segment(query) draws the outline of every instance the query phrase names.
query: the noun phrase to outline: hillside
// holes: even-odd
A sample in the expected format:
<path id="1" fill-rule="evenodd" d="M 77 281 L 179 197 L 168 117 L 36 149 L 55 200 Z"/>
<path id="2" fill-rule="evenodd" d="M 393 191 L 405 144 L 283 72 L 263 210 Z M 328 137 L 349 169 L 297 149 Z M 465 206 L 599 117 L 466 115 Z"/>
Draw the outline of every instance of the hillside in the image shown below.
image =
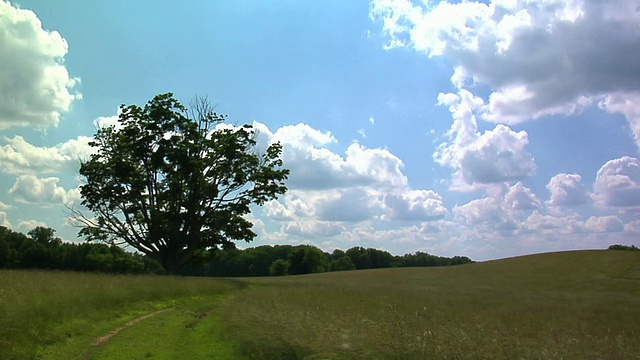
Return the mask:
<path id="1" fill-rule="evenodd" d="M 245 349 L 258 358 L 289 355 L 295 358 L 316 354 L 333 358 L 537 358 L 633 358 L 639 355 L 640 313 L 640 253 L 619 251 L 578 251 L 534 255 L 445 268 L 386 269 L 311 275 L 278 279 L 254 279 L 252 288 L 235 293 L 227 303 L 222 315 L 235 336 L 241 337 Z"/>

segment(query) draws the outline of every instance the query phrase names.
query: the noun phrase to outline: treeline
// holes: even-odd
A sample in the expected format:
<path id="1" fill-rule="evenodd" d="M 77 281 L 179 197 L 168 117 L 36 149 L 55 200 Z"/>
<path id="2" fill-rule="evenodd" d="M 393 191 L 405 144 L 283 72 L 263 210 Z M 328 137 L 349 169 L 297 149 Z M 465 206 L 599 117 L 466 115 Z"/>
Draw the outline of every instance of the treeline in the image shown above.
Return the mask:
<path id="1" fill-rule="evenodd" d="M 450 258 L 437 256 L 422 252 L 400 256 L 395 256 L 386 251 L 370 248 L 354 247 L 346 251 L 338 250 L 328 253 L 309 245 L 280 245 L 270 246 L 267 245 L 244 249 L 217 250 L 209 253 L 204 265 L 194 265 L 186 267 L 182 275 L 198 276 L 237 277 L 276 276 L 305 274 L 338 271 L 372 269 L 398 267 L 421 267 L 459 265 L 474 262 L 467 257 L 457 256 Z"/>
<path id="2" fill-rule="evenodd" d="M 28 232 L 28 236 L 0 226 L 0 268 L 11 269 L 44 269 L 129 274 L 160 273 L 164 272 L 159 263 L 142 255 L 128 252 L 116 246 L 109 246 L 105 244 L 87 243 L 75 244 L 62 242 L 60 238 L 55 237 L 55 230 L 43 227 L 37 227 Z"/>
<path id="3" fill-rule="evenodd" d="M 457 265 L 473 262 L 469 258 L 457 256 L 450 258 L 436 256 L 421 252 L 399 256 L 394 256 L 388 252 L 372 248 L 354 247 L 346 251 L 338 250 L 328 253 L 309 245 L 278 245 L 239 249 L 215 250 L 201 253 L 194 262 L 183 269 L 182 275 L 193 276 L 236 277 L 297 275 L 323 272 L 400 267 L 416 267 Z M 128 252 L 117 246 L 98 243 L 65 243 L 55 235 L 55 229 L 43 227 L 37 227 L 25 234 L 0 226 L 0 269 L 43 269 L 128 274 L 163 274 L 164 270 L 158 262 L 141 254 Z"/>
<path id="4" fill-rule="evenodd" d="M 616 244 L 608 247 L 608 250 L 615 250 L 634 251 L 640 251 L 640 248 L 639 248 L 634 245 L 629 246 L 625 245 Z"/>

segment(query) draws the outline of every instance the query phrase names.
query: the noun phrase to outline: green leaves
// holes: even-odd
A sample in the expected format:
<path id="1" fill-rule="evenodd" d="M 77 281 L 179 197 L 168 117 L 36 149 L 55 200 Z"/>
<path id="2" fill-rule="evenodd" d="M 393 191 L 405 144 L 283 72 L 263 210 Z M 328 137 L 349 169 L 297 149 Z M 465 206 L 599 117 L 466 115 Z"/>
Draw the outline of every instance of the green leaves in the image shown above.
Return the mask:
<path id="1" fill-rule="evenodd" d="M 227 245 L 236 240 L 251 241 L 256 235 L 251 230 L 252 224 L 242 217 L 250 212 L 251 204 L 262 204 L 286 192 L 285 181 L 290 171 L 282 168 L 280 144 L 273 144 L 261 155 L 256 152 L 252 126 L 215 128 L 226 118 L 213 112 L 206 99 L 199 99 L 191 113 L 169 93 L 158 95 L 143 108 L 133 105 L 120 107 L 119 126 L 99 129 L 90 145 L 98 150 L 89 160 L 81 165 L 80 172 L 87 182 L 81 188 L 84 205 L 93 212 L 97 220 L 84 219 L 85 229 L 81 230 L 82 235 L 107 241 L 116 238 L 144 253 L 155 257 L 171 272 L 180 268 L 199 250 Z"/>

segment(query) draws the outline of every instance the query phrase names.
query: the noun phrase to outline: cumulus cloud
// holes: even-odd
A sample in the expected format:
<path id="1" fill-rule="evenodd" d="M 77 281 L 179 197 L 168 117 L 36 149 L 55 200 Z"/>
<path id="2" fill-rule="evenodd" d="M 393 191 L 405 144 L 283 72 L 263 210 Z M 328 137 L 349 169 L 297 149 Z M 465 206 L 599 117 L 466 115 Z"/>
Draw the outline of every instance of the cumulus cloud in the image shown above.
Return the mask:
<path id="1" fill-rule="evenodd" d="M 322 132 L 305 124 L 285 126 L 273 132 L 264 124 L 254 122 L 258 147 L 263 148 L 278 140 L 283 146 L 282 158 L 285 166 L 292 171 L 287 183 L 289 191 L 279 199 L 265 204 L 262 212 L 270 219 L 284 224 L 281 230 L 288 234 L 303 237 L 313 234 L 332 234 L 336 231 L 343 232 L 347 222 L 350 227 L 373 221 L 393 221 L 397 220 L 432 221 L 443 218 L 448 212 L 440 195 L 430 190 L 412 189 L 408 186 L 408 181 L 402 170 L 405 164 L 387 149 L 368 148 L 358 143 L 351 143 L 342 155 L 329 148 L 337 144 L 337 140 L 330 132 Z"/>
<path id="2" fill-rule="evenodd" d="M 117 110 L 117 115 L 105 117 L 98 117 L 98 118 L 94 120 L 94 125 L 96 129 L 106 128 L 111 126 L 115 126 L 117 127 L 121 125 L 119 122 L 119 116 L 121 112 L 121 108 Z"/>
<path id="3" fill-rule="evenodd" d="M 631 93 L 619 92 L 615 92 L 615 93 L 607 95 L 604 99 L 599 102 L 599 107 L 611 113 L 618 113 L 623 114 L 630 124 L 630 128 L 636 144 L 640 144 L 640 92 Z"/>
<path id="4" fill-rule="evenodd" d="M 533 213 L 538 213 L 542 207 L 542 203 L 531 189 L 519 182 L 509 187 L 503 187 L 501 190 L 488 195 L 482 198 L 473 200 L 463 205 L 453 207 L 454 218 L 458 221 L 468 226 L 471 231 L 475 231 L 479 225 L 483 225 L 482 229 L 493 229 L 501 231 L 510 231 L 519 229 L 525 219 Z"/>
<path id="5" fill-rule="evenodd" d="M 292 221 L 284 224 L 283 223 L 282 230 L 285 234 L 311 239 L 324 238 L 336 236 L 345 231 L 345 226 L 333 222 L 321 221 Z"/>
<path id="6" fill-rule="evenodd" d="M 607 207 L 626 209 L 640 208 L 640 160 L 629 156 L 625 156 L 620 158 L 608 161 L 598 170 L 596 180 L 594 184 L 594 199 L 597 205 Z"/>
<path id="7" fill-rule="evenodd" d="M 440 164 L 454 169 L 452 189 L 457 190 L 470 190 L 476 188 L 472 185 L 481 185 L 515 181 L 534 175 L 536 171 L 536 164 L 531 154 L 525 150 L 528 143 L 528 134 L 524 131 L 515 132 L 505 125 L 497 125 L 494 129 L 479 133 L 476 117 L 474 111 L 482 106 L 482 100 L 465 89 L 461 89 L 457 94 L 449 93 L 445 94 L 441 93 L 438 97 L 438 104 L 448 106 L 454 120 L 450 129 L 446 135 L 447 141 L 440 144 L 433 156 L 435 161 Z"/>
<path id="8" fill-rule="evenodd" d="M 558 216 L 542 214 L 538 210 L 534 210 L 532 214 L 526 218 L 521 225 L 522 230 L 532 232 L 563 234 L 579 233 L 583 232 L 584 226 L 576 214 L 572 214 L 564 216 Z"/>
<path id="9" fill-rule="evenodd" d="M 64 63 L 64 58 L 68 50 L 68 43 L 57 31 L 45 31 L 36 14 L 31 11 L 17 8 L 7 1 L 0 0 L 0 81 L 0 129 L 16 126 L 57 126 L 62 113 L 69 111 L 73 101 L 81 98 L 81 94 L 74 89 L 80 79 L 70 77 Z"/>
<path id="10" fill-rule="evenodd" d="M 387 48 L 408 46 L 429 57 L 444 56 L 457 68 L 451 81 L 459 88 L 472 84 L 484 84 L 492 91 L 487 97 L 481 113 L 484 119 L 507 124 L 514 124 L 548 115 L 569 115 L 598 102 L 608 111 L 623 113 L 630 122 L 638 144 L 639 130 L 637 112 L 640 89 L 640 35 L 637 25 L 640 21 L 637 0 L 600 1 L 594 0 L 502 1 L 442 1 L 434 5 L 414 3 L 408 0 L 373 0 L 370 12 L 372 19 L 381 22 L 383 32 L 389 39 Z"/>
<path id="11" fill-rule="evenodd" d="M 0 168 L 4 173 L 14 174 L 53 173 L 67 170 L 76 170 L 80 161 L 88 158 L 93 151 L 88 144 L 91 138 L 84 136 L 80 136 L 75 139 L 71 139 L 64 143 L 59 144 L 52 147 L 43 147 L 35 146 L 28 142 L 22 136 L 15 136 L 12 138 L 4 138 L 5 145 L 0 147 Z"/>
<path id="12" fill-rule="evenodd" d="M 542 204 L 535 194 L 530 189 L 525 187 L 520 181 L 513 186 L 509 188 L 505 196 L 504 200 L 506 205 L 515 210 L 531 210 L 540 208 Z"/>
<path id="13" fill-rule="evenodd" d="M 531 155 L 523 149 L 528 143 L 527 132 L 521 131 L 516 133 L 506 126 L 498 125 L 493 130 L 487 131 L 478 137 L 475 142 L 465 149 L 460 159 L 460 164 L 463 178 L 469 183 L 491 183 L 521 179 L 535 174 L 535 164 Z"/>
<path id="14" fill-rule="evenodd" d="M 633 220 L 635 221 L 628 222 L 628 223 L 624 225 L 624 231 L 628 233 L 635 234 L 640 234 L 640 220 Z"/>
<path id="15" fill-rule="evenodd" d="M 0 201 L 0 211 L 7 210 L 8 210 L 12 208 L 12 206 L 4 203 Z"/>
<path id="16" fill-rule="evenodd" d="M 385 196 L 384 201 L 387 211 L 387 216 L 390 220 L 419 221 L 431 221 L 441 219 L 449 213 L 444 205 L 442 196 L 431 190 L 410 190 L 400 194 L 389 194 Z"/>
<path id="17" fill-rule="evenodd" d="M 315 190 L 376 185 L 386 187 L 403 186 L 407 181 L 401 170 L 404 165 L 400 159 L 385 149 L 369 149 L 357 143 L 350 144 L 343 156 L 332 151 L 327 147 L 338 142 L 330 132 L 322 132 L 305 124 L 300 124 L 281 127 L 273 133 L 263 124 L 253 122 L 257 133 L 258 148 L 263 148 L 274 142 L 280 142 L 283 147 L 282 158 L 285 166 L 292 171 L 287 183 L 291 189 L 302 189 Z"/>
<path id="18" fill-rule="evenodd" d="M 509 220 L 505 218 L 505 212 L 500 200 L 494 197 L 483 197 L 485 198 L 476 199 L 471 201 L 466 204 L 459 206 L 455 206 L 453 209 L 453 213 L 456 218 L 463 221 L 467 224 L 471 225 L 488 224 L 499 224 Z"/>
<path id="19" fill-rule="evenodd" d="M 77 188 L 67 191 L 63 188 L 58 186 L 59 179 L 55 177 L 43 178 L 39 178 L 33 175 L 21 175 L 10 189 L 8 193 L 14 197 L 17 202 L 28 204 L 34 204 L 42 206 L 49 206 L 59 204 L 63 204 L 69 206 L 80 203 L 80 190 Z"/>
<path id="20" fill-rule="evenodd" d="M 618 217 L 614 216 L 606 216 L 598 217 L 592 216 L 584 223 L 587 229 L 593 232 L 619 232 L 624 230 L 624 225 L 622 221 Z"/>
<path id="21" fill-rule="evenodd" d="M 379 193 L 375 189 L 367 188 L 350 188 L 348 189 L 334 190 L 330 192 L 324 192 L 319 196 L 307 197 L 313 204 L 315 216 L 320 220 L 327 221 L 335 221 L 358 222 L 368 220 L 377 216 L 381 209 Z"/>
<path id="22" fill-rule="evenodd" d="M 582 183 L 582 177 L 577 174 L 566 174 L 562 173 L 556 175 L 550 179 L 549 183 L 546 186 L 551 194 L 550 200 L 547 203 L 552 206 L 575 206 L 583 204 L 588 201 L 588 194 Z"/>
<path id="23" fill-rule="evenodd" d="M 0 226 L 6 227 L 7 228 L 12 229 L 12 225 L 7 218 L 7 213 L 5 212 L 0 211 Z"/>
<path id="24" fill-rule="evenodd" d="M 50 227 L 44 222 L 43 222 L 35 220 L 23 220 L 18 223 L 17 228 L 19 230 L 25 232 L 27 232 L 37 227 Z"/>

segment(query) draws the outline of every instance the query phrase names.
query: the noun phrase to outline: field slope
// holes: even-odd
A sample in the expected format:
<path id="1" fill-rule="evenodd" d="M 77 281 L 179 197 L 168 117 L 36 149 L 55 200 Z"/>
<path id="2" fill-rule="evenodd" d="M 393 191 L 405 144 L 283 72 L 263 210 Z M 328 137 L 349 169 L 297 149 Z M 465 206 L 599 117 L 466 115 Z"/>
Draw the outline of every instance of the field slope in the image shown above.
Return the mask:
<path id="1" fill-rule="evenodd" d="M 1 359 L 60 358 L 102 359 L 136 358 L 297 359 L 404 359 L 516 358 L 531 359 L 640 358 L 640 252 L 610 251 L 578 251 L 535 255 L 453 267 L 388 269 L 342 272 L 290 277 L 225 280 L 154 277 L 113 276 L 49 272 L 0 271 L 0 354 Z M 97 339 L 112 333 L 106 342 L 96 346 Z"/>
<path id="2" fill-rule="evenodd" d="M 231 336 L 240 340 L 247 355 L 257 358 L 429 359 L 463 358 L 548 359 L 640 358 L 640 253 L 617 251 L 578 251 L 535 255 L 453 267 L 374 270 L 252 280 L 253 286 L 232 294 L 222 306 L 222 316 Z"/>

